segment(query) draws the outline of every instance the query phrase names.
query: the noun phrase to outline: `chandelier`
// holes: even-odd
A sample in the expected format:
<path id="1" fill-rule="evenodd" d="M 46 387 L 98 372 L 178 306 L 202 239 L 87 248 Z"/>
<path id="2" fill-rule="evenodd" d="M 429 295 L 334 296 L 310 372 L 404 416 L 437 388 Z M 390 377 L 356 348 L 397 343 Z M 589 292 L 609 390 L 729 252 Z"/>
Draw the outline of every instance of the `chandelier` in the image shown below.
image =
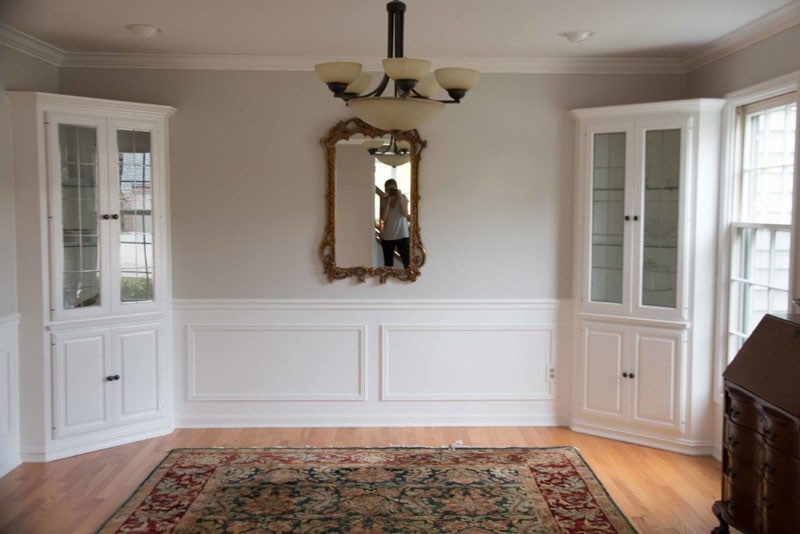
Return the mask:
<path id="1" fill-rule="evenodd" d="M 392 133 L 388 139 L 371 139 L 363 142 L 363 147 L 373 156 L 379 161 L 386 165 L 396 167 L 404 164 L 410 161 L 410 152 L 411 144 L 407 141 L 398 141 Z"/>
<path id="2" fill-rule="evenodd" d="M 377 128 L 390 131 L 402 131 L 413 130 L 433 119 L 443 108 L 445 104 L 458 103 L 477 82 L 480 75 L 477 70 L 451 67 L 435 69 L 434 73 L 435 79 L 426 76 L 432 63 L 424 59 L 408 58 L 403 57 L 403 40 L 405 3 L 399 0 L 392 0 L 387 4 L 388 20 L 388 57 L 383 60 L 384 75 L 378 86 L 372 92 L 367 92 L 371 81 L 371 75 L 361 73 L 362 64 L 354 62 L 334 62 L 322 63 L 315 66 L 316 73 L 327 85 L 335 97 L 343 99 L 356 115 L 365 122 Z M 438 100 L 431 97 L 438 84 L 449 94 L 450 100 Z M 389 80 L 393 80 L 394 96 L 382 96 L 389 84 Z"/>

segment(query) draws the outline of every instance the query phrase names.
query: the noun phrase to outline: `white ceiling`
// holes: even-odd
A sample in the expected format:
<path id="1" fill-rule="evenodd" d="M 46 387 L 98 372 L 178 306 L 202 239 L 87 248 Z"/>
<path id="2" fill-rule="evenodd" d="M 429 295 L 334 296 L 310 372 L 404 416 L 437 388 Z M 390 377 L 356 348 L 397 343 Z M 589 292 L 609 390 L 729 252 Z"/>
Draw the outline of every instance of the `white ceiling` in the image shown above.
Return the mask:
<path id="1" fill-rule="evenodd" d="M 0 22 L 68 53 L 230 55 L 235 56 L 257 55 L 278 58 L 365 58 L 386 55 L 386 0 L 1 0 Z M 799 0 L 406 0 L 405 55 L 473 62 L 482 60 L 585 59 L 680 59 L 758 21 L 778 21 L 787 11 L 796 17 Z M 155 25 L 161 31 L 152 39 L 142 39 L 124 28 L 135 23 Z M 597 34 L 583 43 L 571 43 L 557 35 L 561 32 L 585 28 Z"/>

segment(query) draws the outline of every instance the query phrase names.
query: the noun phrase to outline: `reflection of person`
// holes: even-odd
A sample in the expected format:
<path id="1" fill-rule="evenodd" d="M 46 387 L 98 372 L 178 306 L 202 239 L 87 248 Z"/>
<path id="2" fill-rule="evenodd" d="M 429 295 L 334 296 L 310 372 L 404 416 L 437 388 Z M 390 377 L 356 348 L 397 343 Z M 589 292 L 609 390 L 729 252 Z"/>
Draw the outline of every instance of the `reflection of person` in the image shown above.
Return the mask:
<path id="1" fill-rule="evenodd" d="M 409 246 L 408 199 L 397 187 L 397 183 L 394 179 L 390 179 L 385 182 L 385 191 L 381 196 L 380 208 L 381 230 L 381 242 L 384 259 L 384 266 L 393 267 L 395 249 L 399 252 L 404 268 L 408 268 L 410 260 Z"/>

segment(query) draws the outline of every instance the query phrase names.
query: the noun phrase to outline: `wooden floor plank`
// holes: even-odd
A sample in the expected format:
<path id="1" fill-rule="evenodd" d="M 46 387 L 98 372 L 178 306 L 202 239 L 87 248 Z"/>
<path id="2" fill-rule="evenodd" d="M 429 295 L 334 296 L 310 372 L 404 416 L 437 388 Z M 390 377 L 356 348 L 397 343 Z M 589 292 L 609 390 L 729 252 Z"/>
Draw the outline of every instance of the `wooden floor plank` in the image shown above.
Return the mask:
<path id="1" fill-rule="evenodd" d="M 466 447 L 542 447 L 568 445 L 577 447 L 621 509 L 641 533 L 707 533 L 718 524 L 711 511 L 712 502 L 719 498 L 721 463 L 710 457 L 688 456 L 586 435 L 555 427 L 447 427 L 435 428 L 191 429 L 180 429 L 167 436 L 43 464 L 23 464 L 0 480 L 0 533 L 55 533 L 76 534 L 94 532 L 130 495 L 172 448 L 200 447 L 331 447 L 448 446 L 456 443 Z"/>

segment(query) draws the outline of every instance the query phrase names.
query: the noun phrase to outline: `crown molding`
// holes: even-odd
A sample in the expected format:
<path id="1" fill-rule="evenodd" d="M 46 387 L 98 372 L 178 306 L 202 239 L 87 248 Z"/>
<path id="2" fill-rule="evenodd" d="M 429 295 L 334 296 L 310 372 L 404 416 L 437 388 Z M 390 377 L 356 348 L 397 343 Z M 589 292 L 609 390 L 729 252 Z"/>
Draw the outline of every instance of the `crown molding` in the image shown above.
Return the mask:
<path id="1" fill-rule="evenodd" d="M 687 73 L 735 53 L 799 24 L 800 24 L 800 2 L 796 1 L 779 9 L 684 56 L 680 60 Z"/>
<path id="2" fill-rule="evenodd" d="M 313 71 L 316 64 L 343 59 L 331 57 L 243 55 L 140 54 L 76 53 L 66 52 L 60 66 L 82 68 L 139 68 L 162 69 L 287 71 Z M 452 65 L 474 68 L 484 73 L 577 74 L 661 73 L 666 74 L 682 74 L 685 70 L 679 60 L 668 58 L 496 58 L 474 59 L 458 58 L 429 58 L 433 64 Z M 382 72 L 381 62 L 373 57 L 365 58 L 346 58 L 362 63 L 366 72 Z"/>
<path id="3" fill-rule="evenodd" d="M 0 23 L 0 44 L 4 45 L 12 49 L 38 59 L 54 66 L 61 66 L 65 55 L 64 51 L 56 47 L 7 25 Z"/>
<path id="4" fill-rule="evenodd" d="M 594 58 L 586 57 L 564 58 L 430 58 L 434 64 L 453 65 L 475 68 L 484 73 L 561 74 L 684 74 L 730 55 L 779 33 L 800 23 L 800 2 L 796 1 L 680 58 Z M 289 71 L 313 71 L 314 64 L 343 59 L 331 57 L 218 54 L 149 54 L 74 52 L 66 51 L 4 24 L 0 23 L 0 44 L 26 54 L 55 66 L 69 68 L 137 68 L 160 69 Z M 346 59 L 362 62 L 366 71 L 377 72 L 382 70 L 380 61 L 373 58 L 356 58 Z"/>

